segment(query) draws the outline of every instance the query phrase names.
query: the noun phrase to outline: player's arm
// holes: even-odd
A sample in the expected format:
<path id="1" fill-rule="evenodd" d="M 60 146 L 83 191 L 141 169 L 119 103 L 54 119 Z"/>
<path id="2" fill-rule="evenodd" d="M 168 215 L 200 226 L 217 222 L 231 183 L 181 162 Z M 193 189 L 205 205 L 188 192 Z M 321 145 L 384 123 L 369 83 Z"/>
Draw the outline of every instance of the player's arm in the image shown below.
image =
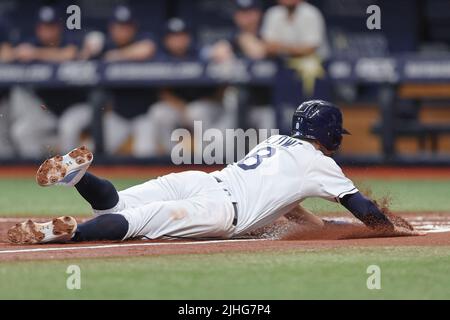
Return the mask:
<path id="1" fill-rule="evenodd" d="M 302 224 L 306 223 L 321 228 L 325 225 L 322 219 L 316 216 L 311 212 L 307 209 L 303 207 L 300 204 L 286 214 L 285 215 L 285 216 L 288 220 L 293 221 L 299 224 Z"/>
<path id="2" fill-rule="evenodd" d="M 109 62 L 120 61 L 143 61 L 152 58 L 156 51 L 156 47 L 154 43 L 150 40 L 142 40 L 132 44 L 124 48 L 110 50 L 105 53 L 104 59 Z"/>
<path id="3" fill-rule="evenodd" d="M 69 45 L 62 48 L 36 48 L 35 57 L 36 60 L 50 62 L 62 62 L 71 60 L 75 59 L 78 51 L 77 47 L 74 45 Z"/>
<path id="4" fill-rule="evenodd" d="M 243 32 L 239 35 L 237 39 L 239 45 L 245 56 L 251 59 L 257 60 L 265 58 L 266 54 L 266 50 L 264 42 L 256 36 L 252 34 Z"/>
<path id="5" fill-rule="evenodd" d="M 340 203 L 347 209 L 357 218 L 370 228 L 375 229 L 381 228 L 393 231 L 394 226 L 391 222 L 386 216 L 378 207 L 374 202 L 364 196 L 359 192 L 355 193 L 346 195 L 341 199 L 340 198 Z"/>
<path id="6" fill-rule="evenodd" d="M 422 235 L 422 233 L 416 231 L 404 220 L 399 217 L 392 215 L 389 217 L 371 200 L 363 196 L 360 192 L 355 192 L 357 193 L 349 194 L 340 199 L 340 203 L 367 226 L 372 229 L 381 231 L 385 234 L 394 236 L 413 235 Z"/>
<path id="7" fill-rule="evenodd" d="M 14 57 L 13 54 L 13 50 L 12 46 L 8 43 L 0 43 L 0 61 L 4 62 L 8 62 L 12 61 Z"/>

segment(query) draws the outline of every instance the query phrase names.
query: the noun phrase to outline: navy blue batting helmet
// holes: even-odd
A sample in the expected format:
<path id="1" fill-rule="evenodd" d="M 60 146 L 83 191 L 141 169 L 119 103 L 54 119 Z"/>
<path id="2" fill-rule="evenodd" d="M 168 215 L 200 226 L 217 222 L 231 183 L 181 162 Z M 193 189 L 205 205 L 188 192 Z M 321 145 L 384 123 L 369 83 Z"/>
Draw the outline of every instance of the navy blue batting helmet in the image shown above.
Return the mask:
<path id="1" fill-rule="evenodd" d="M 292 125 L 292 130 L 291 134 L 293 137 L 314 140 L 318 141 L 322 146 L 331 151 L 336 151 L 339 147 L 341 143 L 343 134 L 349 134 L 349 132 L 342 127 L 342 114 L 339 108 L 330 102 L 319 100 L 310 100 L 302 103 L 296 110 L 293 116 Z"/>

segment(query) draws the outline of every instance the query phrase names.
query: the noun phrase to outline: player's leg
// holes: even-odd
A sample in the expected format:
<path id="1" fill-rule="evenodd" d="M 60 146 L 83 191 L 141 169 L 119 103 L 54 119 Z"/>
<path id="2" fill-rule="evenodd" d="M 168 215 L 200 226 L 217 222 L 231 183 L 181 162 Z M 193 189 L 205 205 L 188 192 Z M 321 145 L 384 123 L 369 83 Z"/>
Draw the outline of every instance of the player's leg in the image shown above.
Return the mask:
<path id="1" fill-rule="evenodd" d="M 143 237 L 154 239 L 166 236 L 173 237 L 229 237 L 234 229 L 233 222 L 235 212 L 229 196 L 212 176 L 204 172 L 192 171 L 187 171 L 161 177 L 155 181 L 161 189 L 165 190 L 166 197 L 161 201 L 155 201 L 133 208 L 128 208 L 119 213 L 129 221 L 129 228 L 126 238 Z"/>
<path id="2" fill-rule="evenodd" d="M 59 120 L 58 125 L 59 144 L 61 150 L 70 150 L 81 144 L 80 143 L 81 133 L 89 126 L 92 120 L 93 108 L 89 104 L 85 103 L 78 103 L 69 107 L 61 116 Z"/>
<path id="3" fill-rule="evenodd" d="M 178 194 L 179 200 L 157 201 L 138 207 L 125 209 L 119 214 L 125 217 L 129 224 L 128 231 L 125 238 L 145 237 L 151 239 L 155 239 L 163 237 L 200 238 L 230 238 L 234 231 L 234 225 L 235 213 L 233 205 L 228 195 L 215 179 L 211 175 L 201 172 L 192 171 L 167 176 L 167 183 L 174 193 Z"/>
<path id="4" fill-rule="evenodd" d="M 132 150 L 133 156 L 141 158 L 146 157 L 150 157 L 155 155 L 154 148 L 151 143 L 148 143 L 149 137 L 151 137 L 153 131 L 149 123 L 148 115 L 146 114 L 144 115 L 140 115 L 135 118 L 132 122 L 132 133 L 134 138 L 133 143 Z"/>
<path id="5" fill-rule="evenodd" d="M 67 216 L 53 219 L 52 221 L 45 223 L 37 223 L 30 220 L 17 224 L 8 231 L 8 240 L 13 243 L 23 244 L 44 243 L 57 241 L 62 242 L 70 240 L 79 241 L 108 240 L 122 240 L 128 231 L 128 222 L 123 216 L 115 214 L 103 214 L 89 221 L 78 225 L 75 219 Z M 112 183 L 107 180 L 99 178 L 92 174 L 85 172 L 75 186 L 80 194 L 92 207 L 96 211 L 114 211 L 119 202 L 119 195 Z M 50 158 L 47 164 L 52 174 L 56 174 L 57 167 L 65 168 L 63 161 L 58 161 Z M 53 168 L 52 163 L 56 165 Z"/>
<path id="6" fill-rule="evenodd" d="M 117 214 L 105 214 L 96 217 L 88 221 L 78 225 L 72 236 L 71 240 L 78 242 L 86 241 L 107 240 L 123 240 L 128 232 L 129 227 L 129 223 L 123 215 Z"/>
<path id="7" fill-rule="evenodd" d="M 181 173 L 170 174 L 130 188 L 119 192 L 119 203 L 115 208 L 79 226 L 73 238 L 74 241 L 109 240 L 121 240 L 138 237 L 145 237 L 155 239 L 166 236 L 177 237 L 215 237 L 226 238 L 231 236 L 234 229 L 233 222 L 235 215 L 234 208 L 228 195 L 212 176 L 203 172 L 189 171 Z"/>
<path id="8" fill-rule="evenodd" d="M 119 203 L 112 209 L 103 211 L 99 210 L 94 210 L 98 217 L 78 226 L 73 241 L 118 240 L 146 236 L 153 239 L 166 235 L 196 237 L 204 236 L 215 237 L 226 237 L 229 233 L 234 217 L 234 210 L 229 198 L 214 178 L 203 172 L 190 171 L 180 173 L 170 174 L 127 189 L 119 192 Z"/>
<path id="9" fill-rule="evenodd" d="M 178 179 L 174 178 L 177 174 L 172 174 L 155 179 L 149 181 L 118 192 L 110 181 L 97 177 L 94 175 L 86 172 L 93 159 L 93 154 L 85 147 L 80 147 L 63 156 L 56 156 L 47 160 L 42 164 L 37 173 L 36 179 L 41 186 L 59 185 L 74 186 L 80 194 L 93 208 L 94 214 L 99 215 L 111 213 L 117 213 L 128 208 L 132 208 L 140 206 L 156 201 L 163 201 L 176 200 L 186 196 L 181 194 L 176 187 Z M 181 182 L 182 185 L 187 182 Z"/>
<path id="10" fill-rule="evenodd" d="M 74 186 L 82 197 L 91 205 L 94 210 L 107 210 L 112 209 L 119 203 L 119 197 L 117 191 L 111 182 L 86 172 L 93 160 L 93 155 L 85 146 L 75 149 L 63 156 L 58 155 L 45 161 L 40 167 L 37 172 L 36 179 L 39 185 L 44 186 L 58 185 L 69 186 Z"/>
<path id="11" fill-rule="evenodd" d="M 219 128 L 217 124 L 220 120 L 224 113 L 224 108 L 220 102 L 212 99 L 206 99 L 202 99 L 196 100 L 188 104 L 186 108 L 186 119 L 187 123 L 190 127 L 194 127 L 194 123 L 200 123 L 203 131 L 205 131 L 214 128 L 217 130 Z M 203 155 L 203 150 L 207 143 L 203 139 L 203 135 L 198 136 L 194 134 L 193 141 L 194 146 L 193 150 L 196 156 L 201 156 L 210 157 L 207 155 Z M 212 163 L 213 159 L 205 159 L 206 162 L 210 161 Z"/>
<path id="12" fill-rule="evenodd" d="M 125 190 L 124 198 L 133 197 L 132 194 L 143 196 L 147 191 L 160 189 L 166 193 L 166 199 L 175 198 L 179 200 L 161 200 L 134 207 L 132 202 L 123 201 L 118 203 L 125 203 L 125 209 L 119 212 L 105 213 L 89 221 L 77 226 L 75 219 L 68 217 L 59 218 L 45 224 L 38 224 L 30 221 L 29 226 L 26 222 L 13 227 L 7 235 L 11 242 L 20 243 L 40 243 L 71 238 L 75 241 L 114 240 L 122 240 L 137 237 L 145 237 L 154 239 L 166 236 L 194 238 L 213 237 L 227 238 L 233 236 L 235 213 L 234 208 L 228 195 L 212 176 L 203 172 L 188 171 L 182 173 L 165 176 L 146 184 L 136 187 L 136 190 Z M 57 227 L 54 222 L 63 221 L 62 225 Z M 53 234 L 55 229 L 58 234 Z"/>
<path id="13" fill-rule="evenodd" d="M 129 137 L 131 132 L 131 121 L 121 116 L 113 111 L 109 111 L 104 114 L 103 121 L 104 126 L 103 128 L 104 142 L 104 146 L 105 150 L 108 154 L 112 154 L 118 151 L 120 148 L 126 141 Z"/>
<path id="14" fill-rule="evenodd" d="M 10 242 L 18 244 L 29 244 L 54 242 L 81 241 L 110 240 L 123 240 L 128 231 L 128 222 L 123 215 L 115 214 L 106 214 L 94 218 L 79 225 L 73 217 L 66 216 L 52 219 L 51 221 L 43 223 L 39 223 L 29 220 L 17 224 L 8 230 L 7 236 Z"/>
<path id="15" fill-rule="evenodd" d="M 109 180 L 100 178 L 88 172 L 87 171 L 77 184 L 74 185 L 80 195 L 89 203 L 94 211 L 98 211 L 111 210 L 117 206 L 119 202 L 119 195 L 115 187 Z"/>
<path id="16" fill-rule="evenodd" d="M 161 155 L 170 154 L 171 149 L 175 143 L 170 138 L 174 129 L 179 128 L 183 120 L 183 113 L 180 109 L 168 102 L 164 101 L 160 101 L 150 106 L 147 116 L 148 122 L 147 131 L 146 153 L 150 155 Z"/>
<path id="17" fill-rule="evenodd" d="M 43 102 L 33 91 L 20 87 L 16 87 L 11 90 L 10 101 L 11 121 L 11 139 L 20 156 L 34 158 L 38 158 L 45 154 L 49 146 L 54 146 L 58 143 L 53 133 L 57 126 L 57 120 L 56 116 L 45 108 L 42 108 Z"/>

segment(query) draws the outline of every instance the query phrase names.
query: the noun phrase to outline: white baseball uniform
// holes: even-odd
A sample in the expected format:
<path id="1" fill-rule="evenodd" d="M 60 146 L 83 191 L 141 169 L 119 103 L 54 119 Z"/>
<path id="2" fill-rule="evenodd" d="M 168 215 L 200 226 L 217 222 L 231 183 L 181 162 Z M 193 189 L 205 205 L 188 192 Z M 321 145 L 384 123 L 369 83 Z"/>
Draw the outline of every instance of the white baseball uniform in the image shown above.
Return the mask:
<path id="1" fill-rule="evenodd" d="M 332 158 L 326 156 L 308 142 L 282 135 L 277 135 L 271 137 L 258 145 L 242 160 L 210 174 L 198 171 L 189 171 L 164 176 L 119 192 L 119 203 L 114 209 L 96 212 L 97 214 L 108 213 L 120 213 L 129 221 L 129 230 L 125 238 L 145 236 L 150 239 L 165 237 L 182 237 L 193 238 L 208 237 L 228 238 L 241 235 L 269 224 L 288 212 L 300 202 L 309 197 L 319 197 L 336 202 L 344 196 L 358 191 Z"/>

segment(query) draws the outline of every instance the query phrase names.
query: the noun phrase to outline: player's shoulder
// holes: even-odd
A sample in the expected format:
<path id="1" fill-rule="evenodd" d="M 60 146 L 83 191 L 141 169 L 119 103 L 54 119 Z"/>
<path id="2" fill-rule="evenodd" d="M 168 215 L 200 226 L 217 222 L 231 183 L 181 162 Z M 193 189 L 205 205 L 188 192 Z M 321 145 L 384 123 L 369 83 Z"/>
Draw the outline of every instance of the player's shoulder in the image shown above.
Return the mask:
<path id="1" fill-rule="evenodd" d="M 332 157 L 324 155 L 321 151 L 318 151 L 313 161 L 315 167 L 318 168 L 323 171 L 338 173 L 343 175 L 343 173 L 342 169 L 339 165 Z"/>

